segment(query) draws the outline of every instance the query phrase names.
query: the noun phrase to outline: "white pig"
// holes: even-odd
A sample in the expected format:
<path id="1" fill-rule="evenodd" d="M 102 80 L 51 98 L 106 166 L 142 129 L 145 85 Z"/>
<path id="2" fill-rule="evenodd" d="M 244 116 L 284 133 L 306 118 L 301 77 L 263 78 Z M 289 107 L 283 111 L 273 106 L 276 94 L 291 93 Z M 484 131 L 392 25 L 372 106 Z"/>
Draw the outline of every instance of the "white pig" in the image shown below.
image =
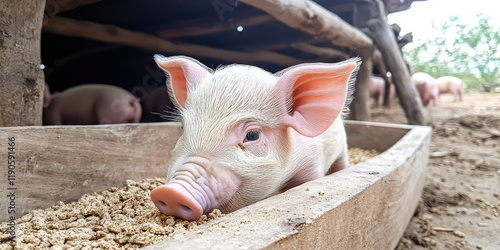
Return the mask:
<path id="1" fill-rule="evenodd" d="M 154 188 L 150 197 L 162 213 L 190 220 L 198 220 L 202 214 L 217 208 L 227 213 L 293 187 L 341 169 L 348 165 L 346 134 L 341 116 L 347 102 L 350 98 L 348 93 L 357 68 L 358 60 L 352 60 L 337 64 L 301 64 L 273 74 L 256 67 L 244 65 L 232 65 L 218 68 L 215 72 L 194 59 L 180 56 L 166 58 L 156 54 L 155 61 L 168 75 L 167 86 L 173 102 L 179 108 L 182 118 L 183 134 L 175 146 L 167 175 L 167 184 Z"/>
<path id="2" fill-rule="evenodd" d="M 435 81 L 437 85 L 439 90 L 439 94 L 448 93 L 449 93 L 453 94 L 454 98 L 454 102 L 461 101 L 462 101 L 462 95 L 465 88 L 465 83 L 461 80 L 458 78 L 450 76 L 444 76 L 436 79 Z"/>
<path id="3" fill-rule="evenodd" d="M 426 106 L 430 103 L 431 103 L 435 106 L 439 97 L 439 90 L 434 78 L 426 73 L 418 72 L 411 76 L 411 81 L 416 87 L 420 95 L 423 105 Z"/>

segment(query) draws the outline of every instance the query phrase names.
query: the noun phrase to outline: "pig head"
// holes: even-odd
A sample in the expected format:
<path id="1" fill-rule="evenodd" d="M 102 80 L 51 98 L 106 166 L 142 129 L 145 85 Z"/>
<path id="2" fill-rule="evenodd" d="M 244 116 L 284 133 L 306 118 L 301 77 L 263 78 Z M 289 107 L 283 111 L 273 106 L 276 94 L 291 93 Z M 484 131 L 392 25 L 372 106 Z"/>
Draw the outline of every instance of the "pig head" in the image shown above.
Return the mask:
<path id="1" fill-rule="evenodd" d="M 345 167 L 348 163 L 346 136 L 341 116 L 348 98 L 349 83 L 353 81 L 353 75 L 357 68 L 357 60 L 352 60 L 337 64 L 303 64 L 272 74 L 256 67 L 243 65 L 232 65 L 218 68 L 215 72 L 193 59 L 185 57 L 166 57 L 155 55 L 156 62 L 168 75 L 167 86 L 172 100 L 179 108 L 182 120 L 183 132 L 174 149 L 167 175 L 167 184 L 158 187 L 152 191 L 151 198 L 162 213 L 190 220 L 198 220 L 202 214 L 217 208 L 224 212 L 230 212 L 275 194 Z"/>

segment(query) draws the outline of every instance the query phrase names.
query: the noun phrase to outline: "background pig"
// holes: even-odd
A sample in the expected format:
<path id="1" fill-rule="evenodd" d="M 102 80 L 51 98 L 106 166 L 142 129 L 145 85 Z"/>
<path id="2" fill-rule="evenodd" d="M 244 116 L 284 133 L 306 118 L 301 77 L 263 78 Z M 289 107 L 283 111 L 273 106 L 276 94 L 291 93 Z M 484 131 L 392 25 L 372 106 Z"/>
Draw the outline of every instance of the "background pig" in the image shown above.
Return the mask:
<path id="1" fill-rule="evenodd" d="M 454 101 L 462 101 L 462 95 L 465 88 L 465 83 L 461 80 L 458 78 L 450 76 L 445 76 L 443 77 L 437 78 L 435 81 L 437 85 L 439 90 L 439 94 L 447 93 L 451 93 L 454 97 Z"/>
<path id="2" fill-rule="evenodd" d="M 80 125 L 103 124 L 128 123 L 139 122 L 142 112 L 139 100 L 126 90 L 115 86 L 99 84 L 89 84 L 77 86 L 60 93 L 56 93 L 51 96 L 47 83 L 44 95 L 44 104 L 43 117 L 45 125 Z"/>
<path id="3" fill-rule="evenodd" d="M 372 76 L 370 86 L 370 97 L 374 99 L 374 102 L 377 107 L 379 98 L 384 96 L 385 94 L 385 86 L 386 82 L 385 81 L 382 77 Z M 393 99 L 395 95 L 395 90 L 393 85 L 391 83 L 390 89 L 390 93 L 389 100 Z"/>
<path id="4" fill-rule="evenodd" d="M 422 100 L 424 106 L 426 106 L 430 103 L 434 104 L 435 106 L 439 97 L 439 90 L 436 83 L 434 78 L 426 73 L 419 72 L 414 74 L 413 74 L 411 78 L 412 83 L 416 86 Z"/>
<path id="5" fill-rule="evenodd" d="M 341 116 L 348 94 L 348 85 L 357 66 L 356 61 L 349 61 L 339 64 L 304 64 L 289 68 L 274 75 L 256 67 L 243 65 L 233 65 L 220 68 L 215 72 L 193 59 L 184 57 L 164 57 L 156 55 L 154 60 L 168 75 L 167 86 L 174 103 L 179 107 L 182 118 L 183 134 L 174 148 L 167 176 L 167 184 L 158 187 L 152 191 L 151 198 L 162 213 L 196 221 L 202 214 L 217 208 L 224 212 L 230 212 L 265 198 L 281 190 L 285 190 L 343 168 L 348 163 L 346 136 Z"/>
<path id="6" fill-rule="evenodd" d="M 174 120 L 173 116 L 177 111 L 169 97 L 167 87 L 161 87 L 148 92 L 142 99 L 142 115 L 141 122 L 155 122 L 170 121 Z"/>

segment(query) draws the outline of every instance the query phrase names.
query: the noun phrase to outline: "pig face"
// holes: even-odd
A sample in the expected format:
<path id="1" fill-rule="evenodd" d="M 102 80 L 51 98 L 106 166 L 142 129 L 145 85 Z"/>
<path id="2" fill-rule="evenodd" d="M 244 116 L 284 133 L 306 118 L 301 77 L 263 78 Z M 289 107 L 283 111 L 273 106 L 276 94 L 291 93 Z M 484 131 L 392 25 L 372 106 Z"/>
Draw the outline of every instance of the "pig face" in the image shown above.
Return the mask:
<path id="1" fill-rule="evenodd" d="M 166 57 L 155 56 L 156 63 L 169 74 L 167 85 L 171 97 L 179 109 L 182 118 L 183 134 L 177 143 L 173 153 L 167 176 L 167 184 L 156 188 L 151 194 L 153 202 L 163 213 L 191 220 L 195 220 L 205 213 L 217 208 L 224 212 L 229 212 L 267 197 L 280 190 L 289 181 L 300 166 L 293 164 L 291 152 L 296 145 L 296 137 L 316 137 L 328 129 L 341 113 L 347 96 L 347 82 L 352 72 L 356 67 L 355 61 L 342 64 L 304 64 L 283 71 L 274 75 L 256 67 L 241 65 L 233 65 L 220 68 L 214 72 L 193 59 L 184 57 Z M 293 135 L 292 130 L 300 133 Z"/>

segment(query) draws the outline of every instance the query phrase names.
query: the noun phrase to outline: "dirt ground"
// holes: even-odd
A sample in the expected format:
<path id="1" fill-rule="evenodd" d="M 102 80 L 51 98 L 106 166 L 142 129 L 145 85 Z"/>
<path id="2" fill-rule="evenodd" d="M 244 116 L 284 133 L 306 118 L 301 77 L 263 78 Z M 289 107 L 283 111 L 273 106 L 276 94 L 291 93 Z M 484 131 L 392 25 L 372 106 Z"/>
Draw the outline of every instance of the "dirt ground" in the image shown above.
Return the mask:
<path id="1" fill-rule="evenodd" d="M 500 249 L 500 93 L 494 94 L 486 93 L 482 94 L 466 94 L 462 102 L 452 102 L 452 95 L 443 95 L 438 105 L 426 108 L 429 125 L 433 127 L 433 132 L 431 142 L 431 157 L 427 168 L 424 191 L 416 212 L 399 243 L 397 249 Z M 402 110 L 395 100 L 390 109 L 379 107 L 372 107 L 372 120 L 377 122 L 406 123 L 406 119 Z"/>

